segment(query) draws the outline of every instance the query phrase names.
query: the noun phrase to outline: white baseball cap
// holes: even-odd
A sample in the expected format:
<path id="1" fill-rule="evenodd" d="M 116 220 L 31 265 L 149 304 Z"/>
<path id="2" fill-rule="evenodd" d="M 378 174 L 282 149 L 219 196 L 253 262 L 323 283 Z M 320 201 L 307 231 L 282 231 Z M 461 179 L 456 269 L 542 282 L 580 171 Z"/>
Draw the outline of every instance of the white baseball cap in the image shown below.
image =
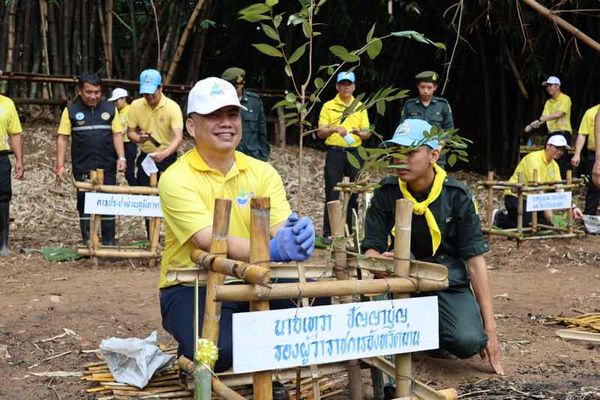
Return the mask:
<path id="1" fill-rule="evenodd" d="M 561 85 L 561 82 L 559 78 L 555 76 L 549 76 L 548 79 L 543 82 L 542 83 L 543 86 L 551 85 L 552 84 Z"/>
<path id="2" fill-rule="evenodd" d="M 566 149 L 570 149 L 570 147 L 565 139 L 566 138 L 559 134 L 558 135 L 554 135 L 549 138 L 546 144 L 550 144 L 556 147 L 561 147 Z"/>
<path id="3" fill-rule="evenodd" d="M 190 91 L 188 97 L 187 114 L 196 113 L 203 115 L 209 114 L 223 107 L 230 106 L 236 106 L 243 110 L 247 110 L 247 108 L 241 105 L 235 87 L 227 81 L 216 77 L 210 77 L 198 81 Z"/>
<path id="4" fill-rule="evenodd" d="M 110 101 L 115 101 L 123 97 L 127 97 L 128 96 L 128 92 L 126 89 L 120 88 L 115 88 L 112 92 L 111 97 L 107 100 Z"/>

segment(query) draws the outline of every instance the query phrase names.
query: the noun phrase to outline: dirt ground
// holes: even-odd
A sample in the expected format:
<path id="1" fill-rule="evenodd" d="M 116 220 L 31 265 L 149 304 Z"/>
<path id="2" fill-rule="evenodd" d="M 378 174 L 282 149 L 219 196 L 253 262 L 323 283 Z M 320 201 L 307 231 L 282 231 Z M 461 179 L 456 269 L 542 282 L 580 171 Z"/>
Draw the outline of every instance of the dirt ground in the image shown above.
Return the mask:
<path id="1" fill-rule="evenodd" d="M 101 261 L 97 267 L 88 260 L 54 263 L 45 261 L 40 253 L 27 251 L 49 245 L 74 246 L 78 240 L 78 227 L 75 219 L 73 189 L 64 186 L 57 189 L 52 182 L 53 153 L 51 127 L 26 128 L 26 153 L 32 157 L 28 161 L 27 182 L 16 182 L 11 241 L 11 256 L 0 259 L 0 399 L 92 399 L 83 390 L 90 386 L 76 377 L 47 378 L 31 375 L 36 372 L 57 371 L 80 372 L 85 363 L 98 360 L 94 351 L 102 339 L 110 337 L 146 337 L 154 330 L 158 330 L 160 343 L 170 343 L 170 336 L 161 329 L 157 285 L 159 269 L 146 267 L 142 261 Z M 422 356 L 413 364 L 417 378 L 438 388 L 457 387 L 463 398 L 500 399 L 524 398 L 553 399 L 600 399 L 600 345 L 560 339 L 555 332 L 562 327 L 546 323 L 549 315 L 573 316 L 585 312 L 600 311 L 600 236 L 588 236 L 582 239 L 526 242 L 518 249 L 514 241 L 492 238 L 490 252 L 486 257 L 491 278 L 495 309 L 506 377 L 498 378 L 491 374 L 487 362 L 478 357 L 467 360 L 441 359 Z M 143 238 L 143 222 L 122 220 L 120 226 L 127 225 L 132 240 Z M 312 209 L 319 210 L 323 195 L 315 192 L 306 201 L 316 204 Z M 48 192 L 47 196 L 35 188 L 41 185 Z"/>

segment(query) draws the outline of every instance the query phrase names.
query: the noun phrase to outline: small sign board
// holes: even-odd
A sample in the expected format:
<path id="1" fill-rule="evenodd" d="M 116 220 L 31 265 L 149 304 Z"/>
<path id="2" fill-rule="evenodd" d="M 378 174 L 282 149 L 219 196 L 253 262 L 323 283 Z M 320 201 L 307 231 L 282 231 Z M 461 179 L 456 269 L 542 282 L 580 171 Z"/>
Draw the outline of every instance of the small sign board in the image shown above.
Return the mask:
<path id="1" fill-rule="evenodd" d="M 278 369 L 335 362 L 361 358 L 426 350 L 439 348 L 438 329 L 438 305 L 436 296 L 343 304 L 302 308 L 293 308 L 269 311 L 239 313 L 233 314 L 233 372 L 240 373 Z"/>
<path id="2" fill-rule="evenodd" d="M 547 210 L 564 209 L 569 209 L 572 204 L 572 192 L 557 192 L 553 193 L 527 194 L 526 211 L 531 212 Z"/>
<path id="3" fill-rule="evenodd" d="M 159 196 L 141 195 L 119 194 L 91 192 L 85 192 L 85 201 L 84 212 L 88 214 L 103 215 L 145 216 L 146 217 L 162 217 Z"/>

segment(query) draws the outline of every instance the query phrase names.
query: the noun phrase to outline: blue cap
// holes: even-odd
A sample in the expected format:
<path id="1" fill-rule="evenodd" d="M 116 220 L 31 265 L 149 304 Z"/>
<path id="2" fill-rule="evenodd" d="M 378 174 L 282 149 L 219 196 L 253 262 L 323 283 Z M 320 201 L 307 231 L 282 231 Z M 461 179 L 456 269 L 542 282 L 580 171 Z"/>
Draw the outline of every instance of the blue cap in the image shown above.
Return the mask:
<path id="1" fill-rule="evenodd" d="M 347 71 L 343 71 L 337 74 L 337 83 L 341 82 L 342 81 L 349 81 L 353 83 L 355 83 L 355 76 L 354 72 Z"/>
<path id="2" fill-rule="evenodd" d="M 438 140 L 431 140 L 423 141 L 425 132 L 430 132 L 432 128 L 432 125 L 425 121 L 420 119 L 408 119 L 399 124 L 394 133 L 393 138 L 383 143 L 379 146 L 381 147 L 427 145 L 427 146 L 433 149 L 438 148 Z"/>
<path id="3" fill-rule="evenodd" d="M 140 75 L 140 94 L 154 94 L 159 86 L 161 85 L 162 81 L 160 72 L 154 69 L 148 69 L 143 71 Z"/>

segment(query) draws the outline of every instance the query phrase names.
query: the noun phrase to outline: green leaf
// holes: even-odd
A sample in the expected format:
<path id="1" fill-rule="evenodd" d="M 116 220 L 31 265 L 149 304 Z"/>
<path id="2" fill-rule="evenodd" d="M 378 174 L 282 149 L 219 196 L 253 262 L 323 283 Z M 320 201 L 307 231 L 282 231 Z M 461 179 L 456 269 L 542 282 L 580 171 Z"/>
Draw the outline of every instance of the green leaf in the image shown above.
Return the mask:
<path id="1" fill-rule="evenodd" d="M 361 166 L 359 161 L 352 153 L 348 152 L 346 152 L 348 162 L 355 168 L 357 169 L 361 169 Z"/>
<path id="2" fill-rule="evenodd" d="M 376 58 L 380 53 L 382 49 L 383 44 L 381 40 L 380 39 L 376 39 L 371 42 L 371 43 L 367 48 L 367 53 L 370 59 L 372 60 Z"/>
<path id="3" fill-rule="evenodd" d="M 273 19 L 273 24 L 276 29 L 278 29 L 281 23 L 283 18 L 282 14 L 277 14 L 279 15 L 275 15 L 275 17 Z"/>
<path id="4" fill-rule="evenodd" d="M 271 109 L 274 110 L 280 107 L 283 107 L 289 104 L 289 102 L 288 101 L 284 99 L 277 102 L 273 105 Z"/>
<path id="5" fill-rule="evenodd" d="M 295 102 L 296 100 L 296 95 L 294 93 L 290 92 L 286 94 L 285 99 L 286 100 L 289 102 Z"/>
<path id="6" fill-rule="evenodd" d="M 274 57 L 283 57 L 283 53 L 274 47 L 268 44 L 262 43 L 258 43 L 260 44 L 252 44 L 252 47 L 253 46 L 262 53 L 269 56 Z"/>
<path id="7" fill-rule="evenodd" d="M 375 22 L 369 31 L 366 38 L 366 42 L 369 43 L 372 39 L 374 32 L 376 24 Z"/>
<path id="8" fill-rule="evenodd" d="M 307 20 L 298 14 L 293 14 L 288 17 L 287 25 L 297 25 L 302 23 Z"/>
<path id="9" fill-rule="evenodd" d="M 269 18 L 268 16 L 256 14 L 246 14 L 241 16 L 240 15 L 239 19 L 245 20 L 252 23 L 258 22 L 264 20 L 268 20 Z"/>
<path id="10" fill-rule="evenodd" d="M 312 28 L 311 24 L 308 23 L 308 21 L 304 21 L 302 24 L 303 33 L 307 39 L 310 39 L 312 35 Z"/>
<path id="11" fill-rule="evenodd" d="M 376 103 L 376 109 L 378 114 L 382 116 L 384 116 L 386 108 L 386 103 L 383 101 L 379 101 L 377 102 Z"/>
<path id="12" fill-rule="evenodd" d="M 280 38 L 278 33 L 276 29 L 275 29 L 269 25 L 262 23 L 261 22 L 261 26 L 265 34 L 270 38 L 276 41 L 280 41 Z"/>
<path id="13" fill-rule="evenodd" d="M 361 146 L 360 146 L 357 148 L 359 156 L 364 160 L 368 159 L 369 158 L 369 154 L 365 148 Z"/>
<path id="14" fill-rule="evenodd" d="M 342 58 L 348 54 L 348 50 L 344 47 L 339 45 L 334 45 L 329 48 L 330 52 L 334 54 L 336 56 L 340 58 Z"/>
<path id="15" fill-rule="evenodd" d="M 239 13 L 240 14 L 244 15 L 249 14 L 262 14 L 266 12 L 270 11 L 270 6 L 264 3 L 256 3 L 251 5 L 240 10 Z"/>
<path id="16" fill-rule="evenodd" d="M 407 38 L 423 43 L 432 45 L 441 49 L 446 50 L 446 46 L 442 43 L 438 42 L 434 42 L 429 39 L 424 35 L 418 32 L 410 30 L 412 31 L 401 31 L 393 32 L 389 35 L 396 37 L 402 37 Z"/>
<path id="17" fill-rule="evenodd" d="M 266 0 L 265 3 L 267 6 L 272 7 L 273 7 L 279 3 L 279 0 Z"/>
<path id="18" fill-rule="evenodd" d="M 293 73 L 292 72 L 291 66 L 288 64 L 286 64 L 284 68 L 284 71 L 288 77 L 292 77 Z"/>
<path id="19" fill-rule="evenodd" d="M 290 57 L 288 61 L 290 65 L 291 64 L 297 61 L 302 57 L 305 52 L 305 51 L 308 44 L 307 42 L 296 49 L 292 55 Z"/>
<path id="20" fill-rule="evenodd" d="M 454 166 L 457 160 L 457 158 L 456 154 L 450 154 L 448 157 L 448 163 L 450 166 Z"/>
<path id="21" fill-rule="evenodd" d="M 319 77 L 318 77 L 314 79 L 314 84 L 316 88 L 317 89 L 321 89 L 319 88 L 323 87 L 324 83 L 323 79 Z"/>

